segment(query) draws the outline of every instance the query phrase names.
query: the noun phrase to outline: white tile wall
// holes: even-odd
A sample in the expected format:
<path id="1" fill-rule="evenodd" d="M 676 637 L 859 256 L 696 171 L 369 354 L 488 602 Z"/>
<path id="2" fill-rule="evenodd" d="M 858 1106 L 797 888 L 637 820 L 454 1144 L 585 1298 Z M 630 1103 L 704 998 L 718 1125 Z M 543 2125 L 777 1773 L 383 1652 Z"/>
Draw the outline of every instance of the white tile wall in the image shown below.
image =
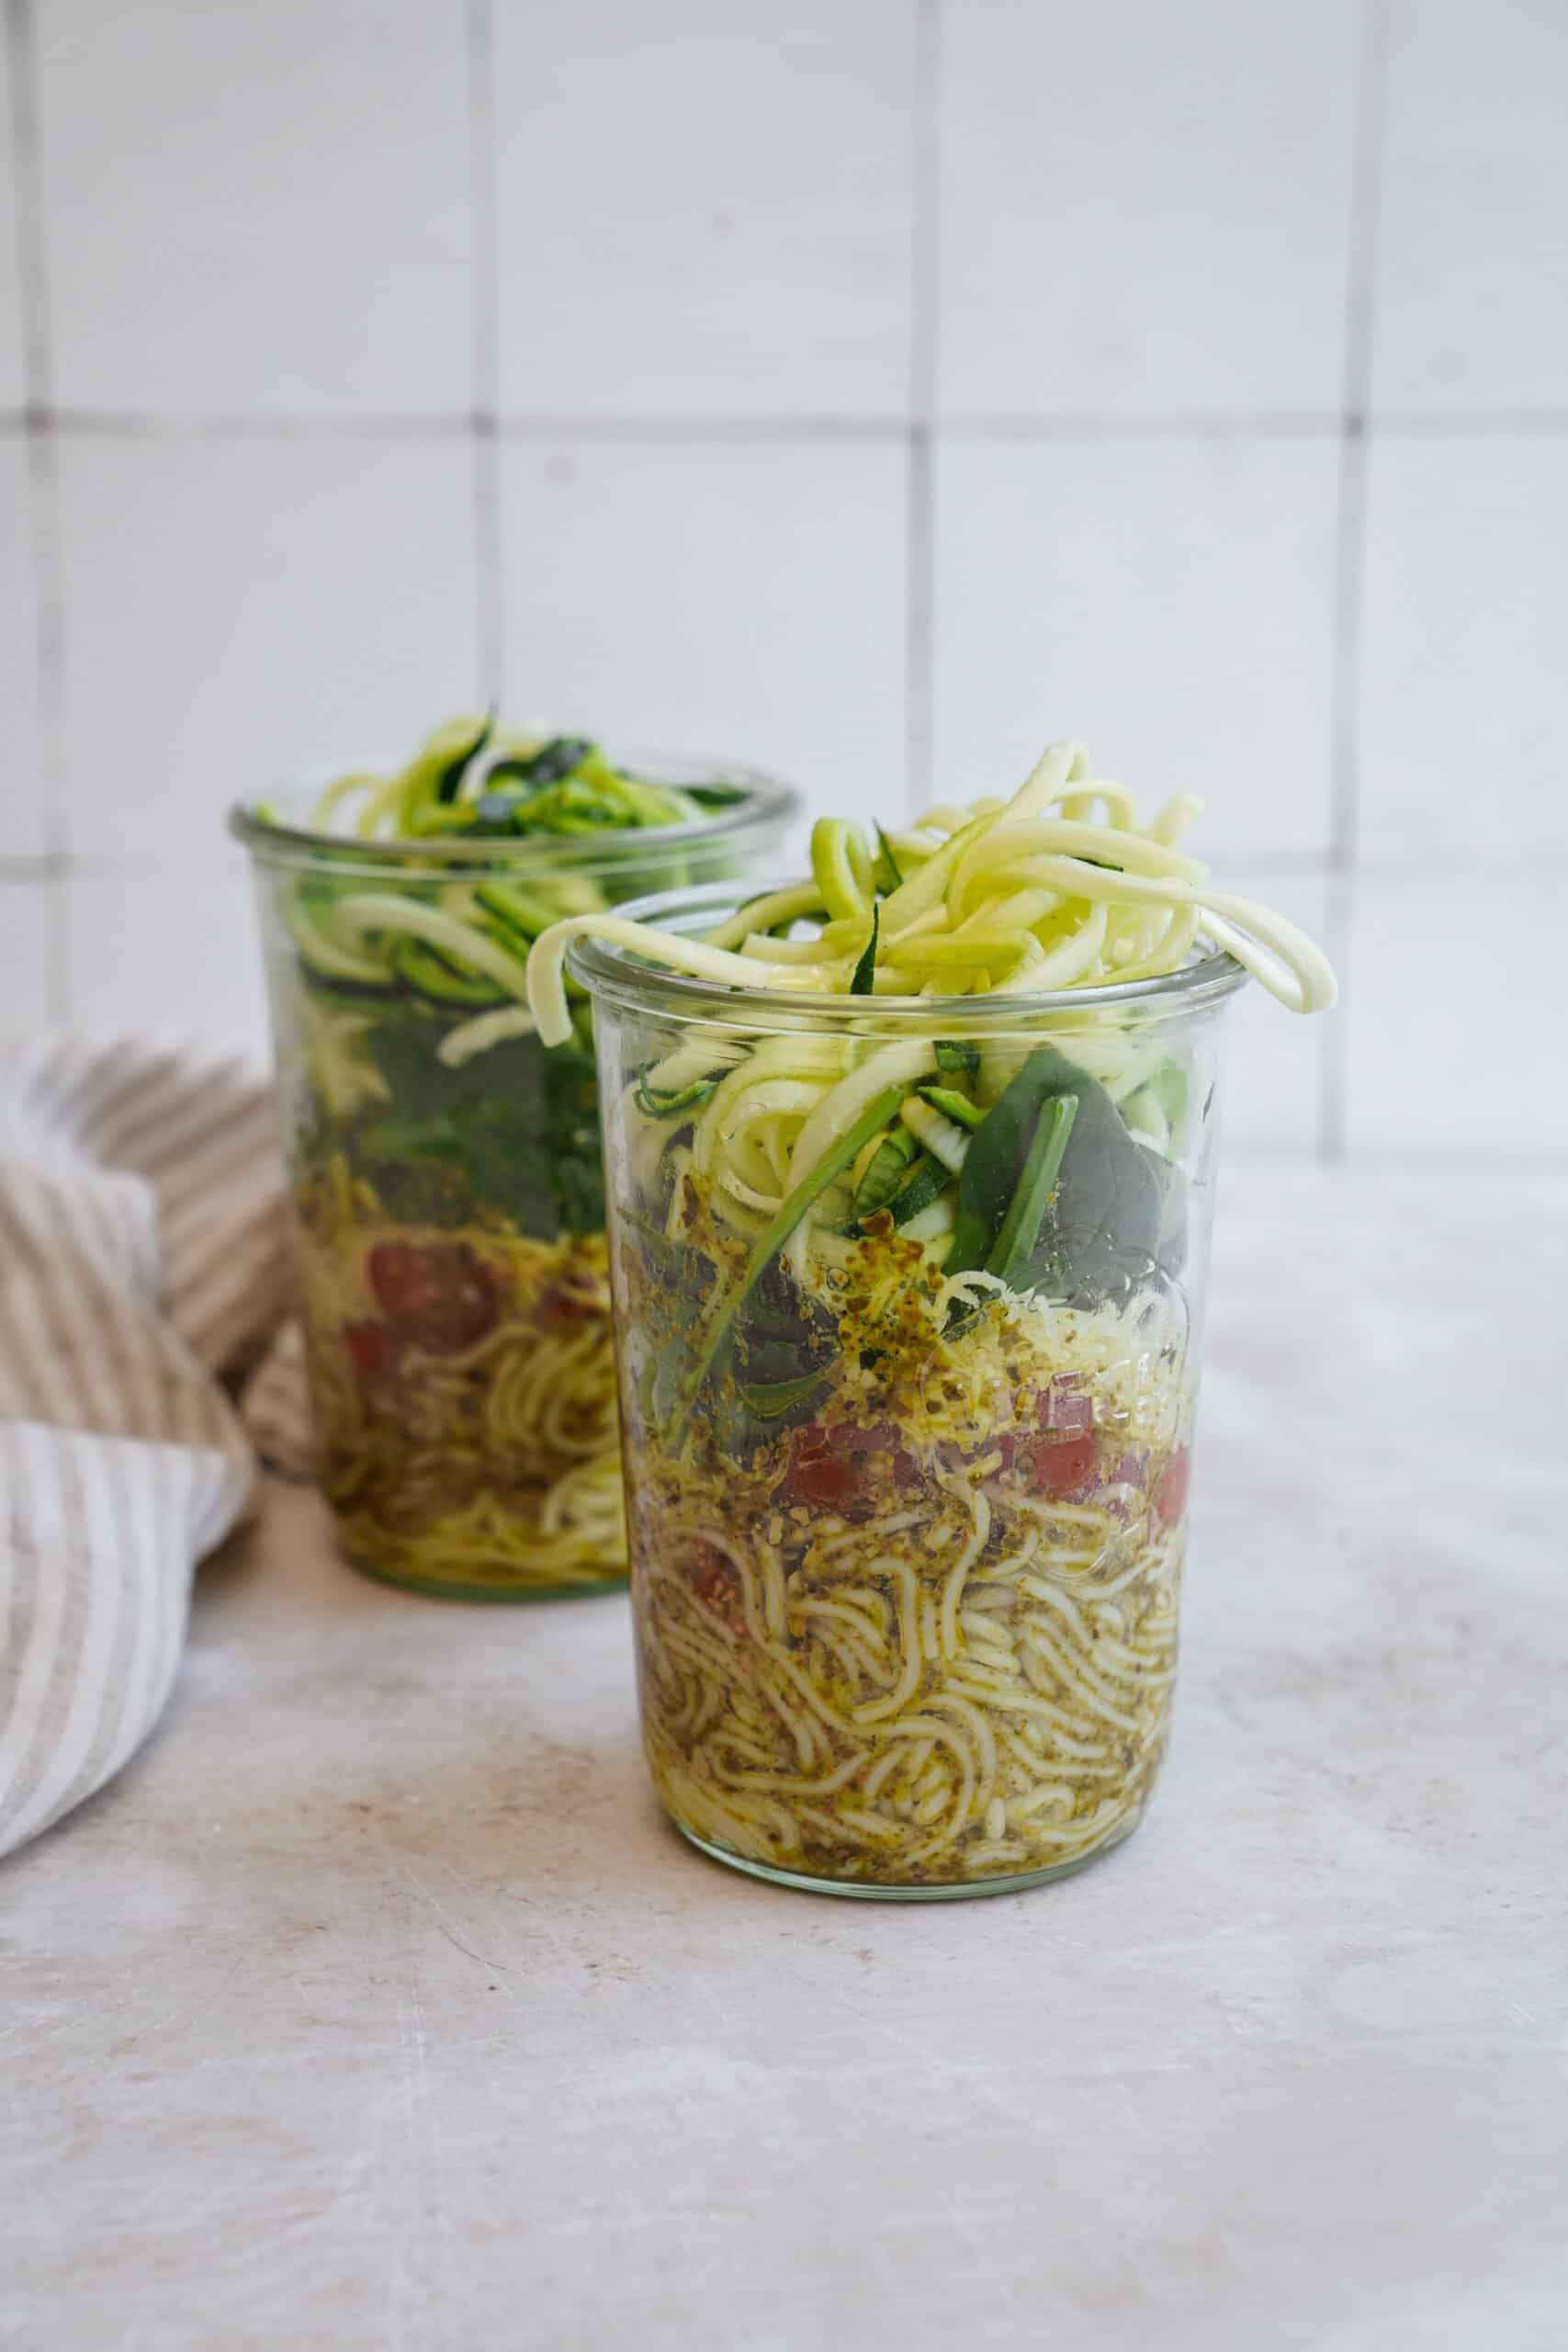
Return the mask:
<path id="1" fill-rule="evenodd" d="M 908 398 L 915 10 L 899 0 L 667 0 L 651 11 L 643 0 L 536 0 L 499 10 L 496 101 L 500 157 L 501 346 L 503 406 L 516 413 L 593 415 L 899 415 Z"/>
<path id="2" fill-rule="evenodd" d="M 657 747 L 748 758 L 797 779 L 818 800 L 872 814 L 897 786 L 903 765 L 905 466 L 897 447 L 807 444 L 657 447 L 515 444 L 504 451 L 508 706 Z"/>
<path id="3" fill-rule="evenodd" d="M 1568 1148 L 1549 1069 L 1568 847 L 1562 630 L 1568 530 L 1568 17 L 1543 0 L 1336 0 L 1271 10 L 1254 0 L 1107 0 L 1089 13 L 991 0 L 22 0 L 6 12 L 0 90 L 0 998 L 14 1017 L 178 1023 L 254 1037 L 261 1018 L 252 930 L 222 806 L 279 775 L 391 749 L 504 677 L 512 707 L 622 735 L 770 761 L 855 811 L 1012 779 L 1051 733 L 1074 729 L 1150 801 L 1185 786 L 1211 802 L 1205 842 L 1231 880 L 1337 936 L 1352 913 L 1348 1012 L 1295 1023 L 1251 990 L 1236 1010 L 1232 1149 Z M 21 308 L 43 328 L 38 380 L 23 383 Z"/>
<path id="4" fill-rule="evenodd" d="M 1473 411 L 1568 405 L 1568 9 L 1551 0 L 1396 0 L 1389 75 L 1374 384 L 1379 408 Z"/>
<path id="5" fill-rule="evenodd" d="M 462 0 L 50 0 L 39 9 L 44 199 L 57 396 L 64 406 L 191 416 L 229 412 L 412 413 L 468 409 L 473 394 L 467 93 Z"/>
<path id="6" fill-rule="evenodd" d="M 1372 871 L 1358 880 L 1351 964 L 1353 989 L 1348 1015 L 1349 1130 L 1352 1148 L 1448 1148 L 1527 1159 L 1535 1153 L 1568 1151 L 1568 1101 L 1562 1037 L 1563 945 L 1568 934 L 1568 872 L 1516 865 L 1435 874 Z"/>
<path id="7" fill-rule="evenodd" d="M 941 394 L 949 412 L 1006 413 L 1332 409 L 1339 394 L 1359 16 L 1355 0 L 1268 7 L 1253 0 L 1209 0 L 1198 6 L 1159 6 L 1159 0 L 1099 0 L 1094 7 L 1055 8 L 957 0 L 943 13 Z"/>
<path id="8" fill-rule="evenodd" d="M 46 844 L 44 797 L 45 751 L 39 704 L 37 583 L 28 442 L 18 431 L 0 431 L 0 863 L 42 854 Z"/>
<path id="9" fill-rule="evenodd" d="M 65 934 L 67 974 L 75 1023 L 97 1034 L 124 1034 L 142 1030 L 192 1038 L 211 1046 L 259 1052 L 265 1045 L 265 1018 L 260 955 L 245 861 L 209 839 L 176 859 L 128 858 L 74 872 L 66 878 Z"/>
<path id="10" fill-rule="evenodd" d="M 21 227 L 13 194 L 20 185 L 13 133 L 14 83 L 8 49 L 0 48 L 0 411 L 20 409 L 27 397 L 20 269 Z"/>
<path id="11" fill-rule="evenodd" d="M 992 789 L 998 774 L 1021 778 L 1046 741 L 1080 735 L 1102 768 L 1157 803 L 1178 789 L 1202 794 L 1209 807 L 1203 839 L 1213 848 L 1253 853 L 1327 848 L 1336 452 L 1328 441 L 1241 436 L 948 444 L 939 454 L 936 535 L 936 773 L 944 795 Z"/>
<path id="12" fill-rule="evenodd" d="M 1568 851 L 1568 438 L 1383 439 L 1372 441 L 1369 483 L 1365 644 L 1361 685 L 1360 841 L 1369 852 L 1429 860 L 1508 846 L 1516 852 Z"/>
<path id="13" fill-rule="evenodd" d="M 1312 1153 L 1318 1148 L 1325 1113 L 1324 1097 L 1327 1067 L 1339 1044 L 1342 1010 L 1325 1017 L 1291 1015 L 1258 984 L 1242 989 L 1232 1002 L 1224 1096 L 1223 1137 L 1224 1150 Z M 1326 935 L 1329 922 L 1328 885 L 1321 875 L 1240 866 L 1224 874 L 1225 889 L 1263 901 L 1320 940 Z"/>
<path id="14" fill-rule="evenodd" d="M 389 444 L 378 438 L 233 441 L 154 435 L 136 438 L 69 437 L 62 444 L 60 494 L 68 625 L 65 786 L 70 841 L 78 854 L 157 854 L 176 864 L 205 852 L 230 801 L 309 770 L 411 744 L 444 712 L 471 706 L 478 695 L 471 463 L 460 443 Z"/>
<path id="15" fill-rule="evenodd" d="M 48 1022 L 51 1012 L 50 969 L 52 949 L 53 892 L 48 884 L 0 877 L 0 969 L 5 977 L 0 997 L 5 1008 L 0 1017 L 0 1043 L 25 1035 Z"/>

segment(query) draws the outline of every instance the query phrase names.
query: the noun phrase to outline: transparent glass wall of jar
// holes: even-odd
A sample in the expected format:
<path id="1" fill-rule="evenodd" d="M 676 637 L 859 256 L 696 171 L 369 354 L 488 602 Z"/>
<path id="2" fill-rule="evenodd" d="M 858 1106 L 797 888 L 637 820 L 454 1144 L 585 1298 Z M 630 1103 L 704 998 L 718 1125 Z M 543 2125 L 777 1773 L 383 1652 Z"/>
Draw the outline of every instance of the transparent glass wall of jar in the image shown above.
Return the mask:
<path id="1" fill-rule="evenodd" d="M 583 941 L 571 966 L 595 1001 L 638 1674 L 646 1754 L 659 1796 L 680 1830 L 712 1857 L 774 1881 L 863 1896 L 925 1899 L 1011 1890 L 1072 1871 L 1134 1830 L 1155 1786 L 1170 1722 L 1225 1005 L 1244 975 L 1223 956 L 1165 980 L 1045 998 L 958 999 L 899 1012 L 883 1001 L 738 992 L 652 971 L 614 945 Z M 665 927 L 706 928 L 729 911 L 735 894 L 706 891 L 626 911 Z"/>

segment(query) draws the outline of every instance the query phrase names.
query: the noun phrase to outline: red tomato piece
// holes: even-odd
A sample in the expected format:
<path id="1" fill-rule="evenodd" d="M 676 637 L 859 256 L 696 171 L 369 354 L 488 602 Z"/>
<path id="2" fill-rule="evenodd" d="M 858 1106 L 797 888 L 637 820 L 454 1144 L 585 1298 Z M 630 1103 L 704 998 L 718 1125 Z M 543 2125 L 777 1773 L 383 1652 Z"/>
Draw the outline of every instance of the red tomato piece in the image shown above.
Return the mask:
<path id="1" fill-rule="evenodd" d="M 1179 1521 L 1186 1508 L 1190 1482 L 1190 1455 L 1187 1449 L 1181 1448 L 1170 1456 L 1161 1472 L 1154 1488 L 1153 1505 L 1156 1515 L 1168 1525 Z"/>
<path id="2" fill-rule="evenodd" d="M 861 1492 L 867 1480 L 859 1466 L 860 1456 L 888 1454 L 896 1481 L 901 1487 L 919 1483 L 919 1473 L 912 1457 L 900 1447 L 895 1424 L 885 1422 L 863 1427 L 849 1424 L 810 1425 L 795 1432 L 786 1487 L 793 1500 L 817 1509 L 844 1510 L 865 1499 Z"/>
<path id="3" fill-rule="evenodd" d="M 744 1608 L 739 1576 L 732 1563 L 714 1547 L 699 1541 L 693 1547 L 688 1577 L 694 1592 L 705 1605 L 725 1619 L 734 1632 L 745 1633 Z"/>
<path id="4" fill-rule="evenodd" d="M 407 1342 L 434 1355 L 458 1355 L 476 1346 L 494 1329 L 500 1315 L 500 1292 L 495 1276 L 468 1244 L 449 1241 L 388 1240 L 376 1244 L 368 1255 L 368 1276 L 377 1299 L 393 1329 Z"/>
<path id="5" fill-rule="evenodd" d="M 1071 1436 L 1092 1431 L 1094 1425 L 1093 1401 L 1090 1397 L 1077 1391 L 1074 1384 L 1078 1376 L 1068 1374 L 1055 1377 L 1041 1396 L 1038 1408 L 1038 1425 L 1042 1431 Z"/>
<path id="6" fill-rule="evenodd" d="M 856 1493 L 856 1476 L 853 1457 L 849 1452 L 808 1449 L 797 1443 L 793 1450 L 787 1484 L 794 1501 L 821 1510 L 839 1509 L 854 1501 Z"/>
<path id="7" fill-rule="evenodd" d="M 835 1425 L 823 1432 L 827 1442 L 852 1453 L 886 1452 L 893 1453 L 898 1451 L 898 1430 L 890 1420 L 863 1427 L 849 1424 Z"/>
<path id="8" fill-rule="evenodd" d="M 396 1371 L 400 1355 L 400 1343 L 387 1325 L 368 1319 L 344 1325 L 344 1340 L 357 1370 L 367 1380 L 391 1375 Z"/>
<path id="9" fill-rule="evenodd" d="M 1092 1435 L 1082 1434 L 1057 1438 L 1044 1438 L 1019 1446 L 1017 1458 L 1029 1485 L 1037 1493 L 1053 1499 L 1068 1499 L 1077 1495 L 1092 1478 L 1096 1465 L 1096 1443 Z"/>
<path id="10" fill-rule="evenodd" d="M 550 1281 L 539 1295 L 533 1310 L 535 1321 L 547 1331 L 562 1332 L 573 1330 L 589 1322 L 604 1319 L 604 1310 L 596 1297 L 566 1276 Z"/>

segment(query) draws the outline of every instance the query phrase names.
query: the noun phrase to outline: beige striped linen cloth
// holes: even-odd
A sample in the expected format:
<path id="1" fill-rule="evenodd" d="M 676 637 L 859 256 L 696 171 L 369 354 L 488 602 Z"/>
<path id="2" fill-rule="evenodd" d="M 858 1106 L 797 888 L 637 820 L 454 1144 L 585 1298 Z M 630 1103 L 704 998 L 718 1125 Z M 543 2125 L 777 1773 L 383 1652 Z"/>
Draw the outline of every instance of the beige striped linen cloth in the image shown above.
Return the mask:
<path id="1" fill-rule="evenodd" d="M 187 1048 L 49 1035 L 0 1049 L 0 1854 L 38 1835 L 111 1779 L 147 1737 L 170 1697 L 185 1637 L 193 1566 L 233 1528 L 254 1495 L 257 1450 L 299 1475 L 308 1443 L 297 1331 L 284 1325 L 288 1279 L 281 1162 L 269 1083 L 258 1069 Z"/>

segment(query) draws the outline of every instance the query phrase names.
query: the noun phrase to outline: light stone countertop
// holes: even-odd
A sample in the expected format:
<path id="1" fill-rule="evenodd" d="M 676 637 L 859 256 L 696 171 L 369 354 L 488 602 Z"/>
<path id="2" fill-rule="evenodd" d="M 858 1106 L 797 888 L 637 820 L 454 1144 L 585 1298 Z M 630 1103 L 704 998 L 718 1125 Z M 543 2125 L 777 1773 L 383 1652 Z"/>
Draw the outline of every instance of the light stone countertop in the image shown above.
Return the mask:
<path id="1" fill-rule="evenodd" d="M 1568 1183 L 1427 1175 L 1337 1178 L 1248 1169 L 1222 1190 L 1176 1743 L 1154 1810 L 1132 1843 L 1075 1880 L 992 1902 L 900 1907 L 815 1899 L 748 1883 L 691 1855 L 655 1817 L 637 1758 L 624 1599 L 484 1611 L 396 1596 L 335 1566 L 311 1498 L 274 1487 L 259 1525 L 202 1574 L 185 1676 L 160 1736 L 114 1789 L 0 1871 L 1 2343 L 53 2352 L 615 2346 L 620 2352 L 921 2352 L 975 2344 L 1101 2352 L 1560 2352 L 1568 2343 Z"/>

